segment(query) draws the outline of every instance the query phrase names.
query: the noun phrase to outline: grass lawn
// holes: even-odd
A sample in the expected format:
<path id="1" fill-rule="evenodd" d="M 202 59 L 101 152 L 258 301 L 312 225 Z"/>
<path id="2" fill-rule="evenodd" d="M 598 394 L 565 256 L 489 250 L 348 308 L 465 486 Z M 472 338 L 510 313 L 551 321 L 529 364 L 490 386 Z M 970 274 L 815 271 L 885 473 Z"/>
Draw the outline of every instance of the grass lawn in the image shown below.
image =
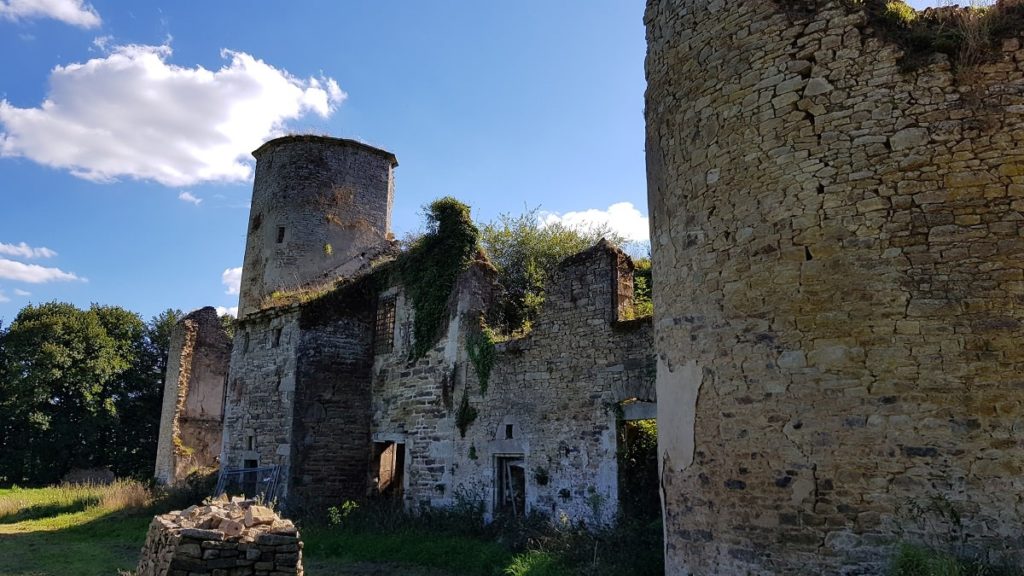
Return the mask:
<path id="1" fill-rule="evenodd" d="M 116 575 L 119 569 L 134 569 L 150 518 L 149 514 L 114 509 L 111 502 L 104 504 L 102 489 L 70 489 L 56 487 L 41 489 L 0 489 L 0 576 L 101 576 Z"/>
<path id="2" fill-rule="evenodd" d="M 123 486 L 113 488 L 64 486 L 35 489 L 0 489 L 0 576 L 116 576 L 120 570 L 129 571 L 135 568 L 150 520 L 155 511 L 148 493 L 137 498 L 123 498 Z M 332 529 L 311 529 L 302 531 L 305 543 L 304 563 L 308 575 L 369 576 L 401 575 L 416 576 L 453 576 L 500 573 L 501 567 L 511 561 L 511 554 L 499 545 L 461 537 L 403 533 L 384 535 L 372 534 L 340 534 Z"/>
<path id="3" fill-rule="evenodd" d="M 474 519 L 455 516 L 440 524 L 402 515 L 375 516 L 369 510 L 363 525 L 302 527 L 305 572 L 310 576 L 537 576 L 593 575 L 612 576 L 660 574 L 660 537 L 655 542 L 652 568 L 644 568 L 636 561 L 649 555 L 629 541 L 619 550 L 614 538 L 600 542 L 582 531 L 555 537 L 538 532 L 529 541 L 547 541 L 541 550 L 500 543 L 512 532 L 474 530 Z M 111 576 L 134 569 L 153 514 L 171 509 L 167 500 L 154 500 L 153 494 L 140 483 L 121 482 L 109 487 L 78 487 L 60 486 L 36 489 L 0 489 L 0 576 Z M 600 570 L 597 563 L 598 550 L 603 550 Z M 648 537 L 640 530 L 634 534 L 642 540 Z M 583 557 L 573 551 L 585 550 Z"/>

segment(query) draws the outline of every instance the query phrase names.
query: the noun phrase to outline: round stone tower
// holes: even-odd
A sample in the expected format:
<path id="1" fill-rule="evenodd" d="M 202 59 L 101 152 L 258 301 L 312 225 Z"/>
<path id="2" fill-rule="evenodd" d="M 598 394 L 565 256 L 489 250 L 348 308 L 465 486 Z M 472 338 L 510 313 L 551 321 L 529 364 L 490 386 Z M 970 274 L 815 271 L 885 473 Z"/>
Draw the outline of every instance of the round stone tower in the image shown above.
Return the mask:
<path id="1" fill-rule="evenodd" d="M 997 40 L 991 62 L 962 62 L 955 72 L 946 56 L 933 55 L 916 69 L 904 69 L 900 49 L 866 15 L 839 1 L 707 0 L 648 0 L 646 18 L 648 43 L 646 112 L 649 200 L 652 221 L 659 437 L 668 574 L 882 574 L 900 540 L 963 555 L 1021 566 L 1024 471 L 1024 168 L 1024 57 L 1019 37 Z"/>
<path id="2" fill-rule="evenodd" d="M 318 136 L 287 136 L 269 141 L 252 153 L 257 161 L 239 302 L 239 318 L 257 310 L 274 292 L 294 290 L 354 274 L 365 268 L 372 258 L 389 248 L 391 239 L 390 226 L 394 187 L 393 172 L 398 160 L 392 153 L 352 140 Z"/>

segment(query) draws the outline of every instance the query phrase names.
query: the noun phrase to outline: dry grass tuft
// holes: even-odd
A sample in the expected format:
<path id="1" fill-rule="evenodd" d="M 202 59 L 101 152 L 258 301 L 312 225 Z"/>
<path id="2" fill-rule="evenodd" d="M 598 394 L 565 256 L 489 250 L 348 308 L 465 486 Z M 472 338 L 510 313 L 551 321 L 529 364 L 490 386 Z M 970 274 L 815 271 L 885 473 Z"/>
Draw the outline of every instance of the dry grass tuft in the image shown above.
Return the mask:
<path id="1" fill-rule="evenodd" d="M 153 492 L 145 485 L 135 480 L 118 480 L 108 485 L 86 484 L 63 484 L 42 489 L 22 489 L 16 488 L 0 491 L 0 519 L 11 520 L 39 518 L 49 515 L 79 512 L 92 509 L 98 509 L 109 512 L 127 511 L 132 512 L 143 510 L 150 506 L 154 499 Z"/>

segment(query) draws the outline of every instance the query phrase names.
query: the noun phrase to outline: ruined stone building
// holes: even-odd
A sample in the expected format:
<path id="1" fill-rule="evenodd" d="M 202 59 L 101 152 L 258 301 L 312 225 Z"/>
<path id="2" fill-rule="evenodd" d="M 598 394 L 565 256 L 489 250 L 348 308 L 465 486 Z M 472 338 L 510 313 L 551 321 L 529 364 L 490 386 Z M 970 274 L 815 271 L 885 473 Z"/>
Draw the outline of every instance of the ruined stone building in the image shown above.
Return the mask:
<path id="1" fill-rule="evenodd" d="M 171 334 L 155 472 L 158 482 L 169 483 L 184 477 L 193 470 L 216 467 L 223 429 L 224 393 L 231 343 L 214 308 L 206 307 L 189 314 L 176 324 Z"/>
<path id="2" fill-rule="evenodd" d="M 648 0 L 645 19 L 648 40 L 646 109 L 649 204 L 651 209 L 659 428 L 668 574 L 882 574 L 900 540 L 934 545 L 966 556 L 1024 566 L 1024 405 L 1024 56 L 1018 32 L 1021 7 L 1005 1 L 997 10 L 1018 28 L 995 40 L 988 59 L 973 61 L 926 53 L 916 69 L 876 15 L 880 2 L 728 0 Z"/>
<path id="3" fill-rule="evenodd" d="M 529 335 L 495 345 L 488 371 L 481 373 L 471 359 L 474 339 L 481 333 L 481 318 L 495 297 L 494 269 L 485 261 L 474 261 L 457 279 L 439 337 L 421 358 L 412 361 L 415 314 L 402 284 L 375 272 L 396 256 L 390 227 L 395 156 L 353 140 L 293 135 L 268 142 L 254 153 L 257 162 L 239 305 L 239 317 L 229 362 L 220 356 L 220 372 L 197 377 L 194 336 L 202 333 L 207 309 L 188 316 L 176 335 L 168 381 L 204 383 L 168 387 L 164 416 L 178 431 L 194 403 L 191 394 L 209 384 L 223 396 L 222 445 L 176 431 L 171 441 L 162 443 L 158 475 L 167 482 L 179 479 L 182 469 L 166 462 L 187 451 L 192 459 L 216 457 L 223 470 L 279 466 L 279 498 L 289 510 L 319 513 L 348 499 L 379 495 L 403 500 L 409 509 L 482 500 L 488 514 L 536 512 L 590 523 L 611 521 L 618 503 L 617 427 L 625 420 L 655 417 L 653 330 L 649 319 L 625 320 L 633 295 L 632 262 L 622 251 L 604 241 L 562 263 L 551 277 L 542 313 Z"/>
<path id="4" fill-rule="evenodd" d="M 551 279 L 543 312 L 531 335 L 499 345 L 485 386 L 472 361 L 473 339 L 493 291 L 493 271 L 476 261 L 461 275 L 450 301 L 446 330 L 425 356 L 410 364 L 413 312 L 402 285 L 359 282 L 393 254 L 388 227 L 395 156 L 359 143 L 328 138 L 288 136 L 258 149 L 240 311 L 225 392 L 221 465 L 232 469 L 276 463 L 284 471 L 283 496 L 290 507 L 315 508 L 372 492 L 396 495 L 411 506 L 452 504 L 464 495 L 485 500 L 489 509 L 527 509 L 591 520 L 609 519 L 617 493 L 616 423 L 657 412 L 667 574 L 882 574 L 900 541 L 923 543 L 989 562 L 1024 565 L 1024 332 L 1024 57 L 1019 30 L 1024 8 L 1006 0 L 995 10 L 1009 19 L 980 54 L 908 54 L 891 21 L 879 20 L 880 0 L 648 0 L 645 21 L 648 41 L 646 110 L 648 178 L 654 269 L 654 322 L 621 320 L 632 293 L 629 258 L 604 242 L 565 262 Z M 191 420 L 186 337 L 165 408 L 179 431 Z M 330 298 L 280 303 L 274 294 L 345 277 Z M 169 446 L 192 448 L 181 431 L 160 447 L 165 471 Z"/>

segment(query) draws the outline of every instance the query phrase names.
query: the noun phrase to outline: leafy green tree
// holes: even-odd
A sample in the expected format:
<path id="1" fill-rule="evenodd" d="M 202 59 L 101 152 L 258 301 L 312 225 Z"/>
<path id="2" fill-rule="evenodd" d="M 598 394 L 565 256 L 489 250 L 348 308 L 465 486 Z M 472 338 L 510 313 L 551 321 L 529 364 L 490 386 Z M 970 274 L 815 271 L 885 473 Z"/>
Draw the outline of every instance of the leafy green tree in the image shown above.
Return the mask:
<path id="1" fill-rule="evenodd" d="M 553 268 L 565 258 L 591 247 L 602 238 L 619 245 L 625 244 L 625 238 L 606 227 L 597 226 L 588 228 L 570 226 L 558 222 L 542 225 L 539 214 L 536 208 L 519 215 L 501 214 L 497 220 L 481 225 L 481 243 L 492 263 L 498 271 L 498 280 L 506 291 L 496 319 L 491 319 L 505 332 L 527 329 L 537 317 L 544 298 L 544 284 Z"/>
<path id="2" fill-rule="evenodd" d="M 49 483 L 60 479 L 70 468 L 106 466 L 123 475 L 145 475 L 152 464 L 162 391 L 162 369 L 166 364 L 166 338 L 162 337 L 174 315 L 146 325 L 138 315 L 118 307 L 95 305 L 84 311 L 70 304 L 55 302 L 23 308 L 7 329 L 0 333 L 0 483 Z"/>

